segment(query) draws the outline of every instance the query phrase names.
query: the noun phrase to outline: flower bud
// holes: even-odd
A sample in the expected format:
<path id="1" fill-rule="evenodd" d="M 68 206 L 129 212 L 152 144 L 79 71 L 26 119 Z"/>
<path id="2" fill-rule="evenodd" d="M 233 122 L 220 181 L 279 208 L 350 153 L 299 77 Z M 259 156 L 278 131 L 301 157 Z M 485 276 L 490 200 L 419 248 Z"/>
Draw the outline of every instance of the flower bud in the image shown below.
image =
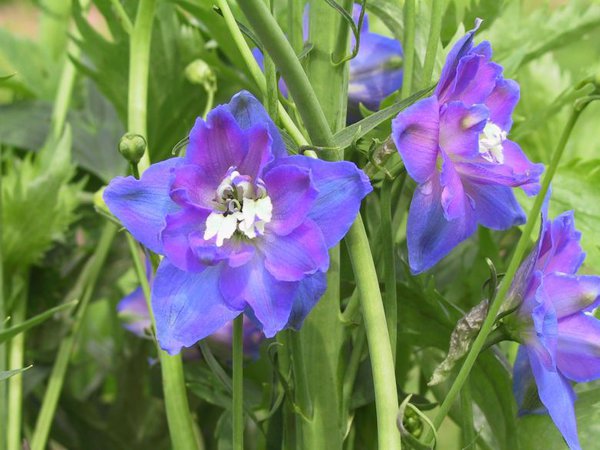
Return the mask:
<path id="1" fill-rule="evenodd" d="M 196 59 L 187 66 L 185 70 L 185 77 L 192 83 L 202 85 L 206 91 L 216 91 L 216 82 L 217 82 L 215 73 L 205 61 L 201 59 Z"/>
<path id="2" fill-rule="evenodd" d="M 144 137 L 140 135 L 131 133 L 126 133 L 121 139 L 118 147 L 119 151 L 124 158 L 132 164 L 137 165 L 141 159 L 145 152 L 146 148 L 146 141 Z"/>
<path id="3" fill-rule="evenodd" d="M 111 214 L 104 200 L 103 196 L 105 188 L 106 187 L 103 187 L 93 194 L 93 203 L 96 209 L 99 211 L 109 214 Z"/>

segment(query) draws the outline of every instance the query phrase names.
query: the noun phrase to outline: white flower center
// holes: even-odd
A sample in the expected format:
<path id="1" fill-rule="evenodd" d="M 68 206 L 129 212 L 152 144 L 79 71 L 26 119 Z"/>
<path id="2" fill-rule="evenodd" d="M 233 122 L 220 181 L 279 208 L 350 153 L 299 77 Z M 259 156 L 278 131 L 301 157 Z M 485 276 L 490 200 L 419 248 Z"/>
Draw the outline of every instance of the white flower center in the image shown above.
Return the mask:
<path id="1" fill-rule="evenodd" d="M 204 239 L 208 240 L 216 236 L 216 243 L 218 247 L 222 246 L 225 239 L 229 239 L 237 232 L 251 239 L 263 234 L 265 225 L 271 221 L 272 215 L 272 203 L 267 194 L 264 184 L 260 179 L 255 183 L 247 176 L 242 176 L 235 170 L 230 170 L 217 189 L 215 197 L 215 206 L 213 212 L 207 217 Z"/>
<path id="2" fill-rule="evenodd" d="M 482 157 L 488 161 L 494 163 L 503 164 L 504 162 L 503 143 L 507 136 L 507 133 L 498 126 L 492 122 L 488 121 L 479 136 L 479 152 Z"/>

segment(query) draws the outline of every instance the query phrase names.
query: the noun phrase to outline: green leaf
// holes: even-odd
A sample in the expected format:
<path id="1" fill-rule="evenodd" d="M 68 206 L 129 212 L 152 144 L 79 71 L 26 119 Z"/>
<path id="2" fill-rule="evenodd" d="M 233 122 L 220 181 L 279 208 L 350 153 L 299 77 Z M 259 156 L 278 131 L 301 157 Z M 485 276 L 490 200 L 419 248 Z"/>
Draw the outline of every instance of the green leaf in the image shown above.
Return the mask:
<path id="1" fill-rule="evenodd" d="M 12 327 L 7 328 L 0 330 L 0 345 L 18 334 L 26 331 L 44 322 L 57 313 L 74 307 L 77 305 L 78 301 L 73 301 L 52 308 L 45 311 Z"/>
<path id="2" fill-rule="evenodd" d="M 587 255 L 584 265 L 592 272 L 600 272 L 600 246 L 597 239 L 597 232 L 600 227 L 600 192 L 597 188 L 600 184 L 600 159 L 586 161 L 576 160 L 559 168 L 553 181 L 552 196 L 550 203 L 551 218 L 567 210 L 575 210 L 575 227 L 582 233 L 581 244 Z"/>
<path id="3" fill-rule="evenodd" d="M 433 87 L 422 90 L 412 95 L 408 98 L 372 114 L 369 116 L 345 128 L 334 135 L 334 146 L 344 148 L 352 144 L 353 142 L 362 137 L 382 123 L 397 115 L 398 113 L 428 94 L 433 90 Z"/>
<path id="4" fill-rule="evenodd" d="M 11 268 L 23 268 L 37 262 L 56 240 L 60 240 L 64 231 L 75 218 L 74 210 L 78 203 L 77 194 L 81 189 L 81 184 L 69 184 L 74 172 L 74 167 L 71 163 L 71 132 L 68 126 L 58 143 L 50 143 L 35 155 L 30 154 L 21 160 L 13 158 L 3 179 L 1 196 L 3 205 L 2 228 L 2 238 L 3 258 L 6 265 Z"/>
<path id="5" fill-rule="evenodd" d="M 19 369 L 4 371 L 0 372 L 0 382 L 20 373 L 22 373 L 33 367 L 31 364 L 30 366 Z"/>

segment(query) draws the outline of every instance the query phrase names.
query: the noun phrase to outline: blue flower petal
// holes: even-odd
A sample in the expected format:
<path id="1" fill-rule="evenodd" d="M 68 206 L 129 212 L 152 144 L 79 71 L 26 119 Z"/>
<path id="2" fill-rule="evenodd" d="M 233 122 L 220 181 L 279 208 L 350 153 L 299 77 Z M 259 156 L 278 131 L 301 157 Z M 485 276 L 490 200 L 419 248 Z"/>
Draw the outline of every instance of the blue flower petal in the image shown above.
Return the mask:
<path id="1" fill-rule="evenodd" d="M 473 234 L 476 229 L 476 222 L 474 214 L 467 201 L 464 215 L 450 221 L 446 219 L 442 205 L 442 188 L 438 179 L 434 174 L 427 183 L 417 186 L 410 206 L 407 227 L 407 237 L 409 264 L 413 273 L 417 274 L 429 269 L 450 252 L 453 248 Z"/>
<path id="2" fill-rule="evenodd" d="M 295 295 L 293 302 L 292 311 L 289 318 L 288 326 L 296 330 L 300 329 L 304 320 L 325 292 L 327 285 L 326 274 L 322 272 L 318 272 L 305 278 L 301 281 Z"/>
<path id="3" fill-rule="evenodd" d="M 154 252 L 162 254 L 162 244 L 160 235 L 166 224 L 165 219 L 166 215 L 177 210 L 178 206 L 169 197 L 170 183 L 173 176 L 173 169 L 183 162 L 183 158 L 172 158 L 152 165 L 143 174 L 139 181 L 132 176 L 114 178 L 104 192 L 104 200 L 110 210 L 139 242 Z"/>
<path id="4" fill-rule="evenodd" d="M 537 352 L 528 345 L 527 350 L 532 370 L 538 389 L 539 396 L 542 402 L 546 407 L 553 421 L 565 439 L 571 450 L 581 450 L 577 433 L 577 428 L 574 408 L 575 394 L 568 380 L 559 373 L 556 369 L 548 369 L 539 359 Z"/>
<path id="5" fill-rule="evenodd" d="M 200 273 L 192 273 L 181 271 L 164 258 L 157 271 L 152 293 L 152 306 L 156 322 L 157 338 L 162 349 L 173 355 L 179 353 L 182 347 L 190 347 L 200 340 L 208 336 L 239 315 L 244 309 L 236 310 L 228 307 L 220 293 L 219 280 L 221 273 L 221 266 L 210 267 Z"/>
<path id="6" fill-rule="evenodd" d="M 368 177 L 355 164 L 348 161 L 330 162 L 299 155 L 277 160 L 275 165 L 296 165 L 310 170 L 313 183 L 318 192 L 308 216 L 321 230 L 328 248 L 332 247 L 338 243 L 348 231 L 359 211 L 362 199 L 373 190 Z"/>
<path id="7" fill-rule="evenodd" d="M 483 185 L 473 182 L 465 183 L 465 187 L 468 195 L 472 198 L 475 204 L 475 212 L 479 223 L 484 226 L 496 230 L 505 230 L 512 227 L 524 224 L 526 220 L 526 215 L 516 199 L 512 189 L 504 186 Z"/>
<path id="8" fill-rule="evenodd" d="M 600 320 L 584 313 L 578 313 L 562 319 L 558 323 L 557 361 L 557 365 L 561 373 L 571 380 L 578 382 L 589 382 L 600 378 Z"/>

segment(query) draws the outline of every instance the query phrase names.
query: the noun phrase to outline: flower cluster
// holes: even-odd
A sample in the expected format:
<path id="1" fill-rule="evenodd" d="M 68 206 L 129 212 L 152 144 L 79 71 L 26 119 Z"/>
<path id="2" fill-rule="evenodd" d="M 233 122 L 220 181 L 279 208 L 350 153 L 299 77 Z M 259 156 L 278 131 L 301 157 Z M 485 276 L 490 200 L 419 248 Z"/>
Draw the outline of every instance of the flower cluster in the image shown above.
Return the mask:
<path id="1" fill-rule="evenodd" d="M 357 215 L 361 201 L 372 189 L 368 179 L 352 162 L 327 162 L 299 155 L 288 156 L 282 137 L 262 106 L 250 93 L 240 92 L 228 104 L 216 107 L 205 120 L 198 119 L 191 132 L 186 155 L 152 165 L 139 180 L 132 177 L 114 178 L 104 192 L 104 199 L 110 210 L 137 239 L 153 252 L 164 255 L 156 274 L 152 292 L 152 305 L 156 321 L 157 337 L 162 348 L 173 354 L 213 333 L 244 311 L 260 325 L 265 335 L 270 337 L 287 326 L 298 327 L 326 289 L 325 273 L 329 265 L 328 250 L 342 239 Z"/>
<path id="2" fill-rule="evenodd" d="M 512 315 L 507 324 L 511 332 L 521 343 L 514 369 L 514 392 L 522 413 L 539 412 L 528 404 L 535 398 L 535 385 L 541 401 L 572 450 L 581 449 L 578 440 L 574 408 L 575 396 L 571 382 L 587 382 L 600 378 L 600 321 L 589 313 L 600 304 L 600 276 L 576 275 L 586 256 L 579 244 L 581 234 L 575 229 L 573 211 L 562 214 L 552 221 L 547 220 L 547 205 L 543 212 L 540 236 L 536 246 L 521 267 L 512 286 L 512 296 L 523 299 L 516 315 Z"/>
<path id="3" fill-rule="evenodd" d="M 501 230 L 524 223 L 525 216 L 512 191 L 513 187 L 519 186 L 530 196 L 539 191 L 539 178 L 544 166 L 529 161 L 518 145 L 507 137 L 512 124 L 511 114 L 519 98 L 519 88 L 516 82 L 503 78 L 501 66 L 491 61 L 491 48 L 488 41 L 473 46 L 473 36 L 479 25 L 479 21 L 474 28 L 458 41 L 449 54 L 433 96 L 419 101 L 401 112 L 392 123 L 392 136 L 408 173 L 418 184 L 410 206 L 407 229 L 407 239 L 410 268 L 415 273 L 420 273 L 432 267 L 456 246 L 474 233 L 478 224 L 497 230 Z"/>

